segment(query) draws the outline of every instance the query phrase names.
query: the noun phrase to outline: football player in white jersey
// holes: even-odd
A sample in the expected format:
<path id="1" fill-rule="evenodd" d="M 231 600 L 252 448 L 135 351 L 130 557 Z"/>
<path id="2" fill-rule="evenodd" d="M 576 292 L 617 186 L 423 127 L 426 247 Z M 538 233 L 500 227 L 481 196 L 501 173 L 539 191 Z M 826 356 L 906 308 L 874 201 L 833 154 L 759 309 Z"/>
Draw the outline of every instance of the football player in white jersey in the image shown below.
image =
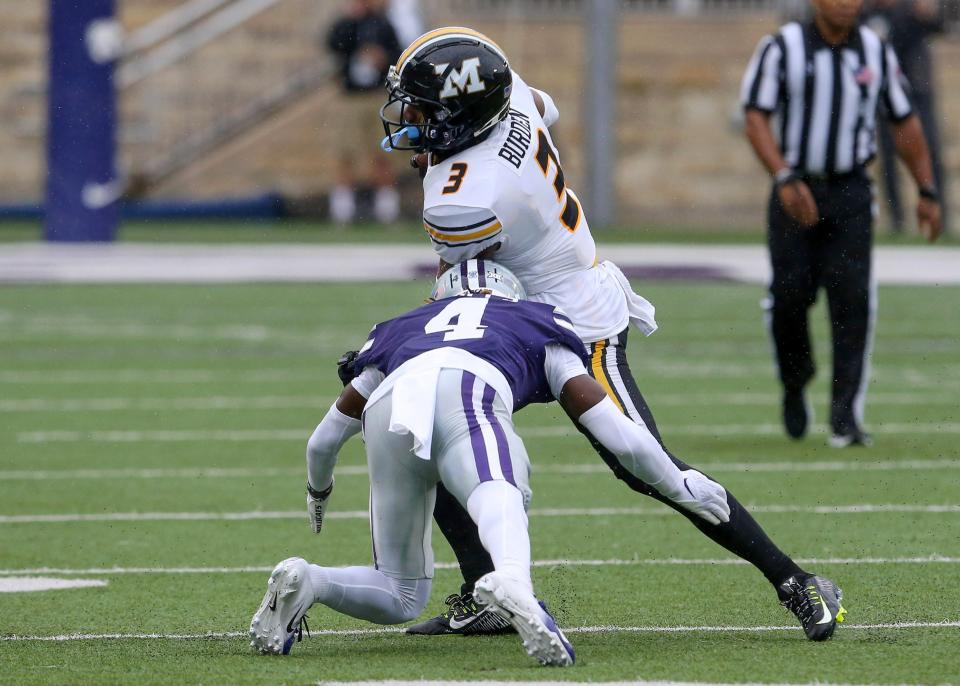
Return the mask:
<path id="1" fill-rule="evenodd" d="M 582 205 L 566 183 L 549 128 L 560 115 L 550 96 L 527 85 L 510 67 L 503 51 L 488 37 L 466 27 L 448 27 L 428 32 L 413 42 L 390 70 L 386 86 L 390 97 L 380 112 L 386 133 L 384 149 L 412 150 L 424 181 L 424 227 L 440 259 L 440 269 L 473 257 L 494 258 L 518 276 L 531 300 L 561 306 L 573 322 L 591 357 L 589 370 L 623 412 L 662 443 L 655 421 L 629 370 L 625 350 L 630 320 L 647 336 L 657 329 L 652 305 L 634 293 L 620 270 L 610 262 L 600 262 Z M 676 508 L 713 541 L 757 567 L 774 587 L 781 602 L 798 617 L 809 639 L 828 639 L 843 616 L 840 590 L 830 581 L 802 570 L 789 556 L 779 550 L 743 506 L 728 492 L 730 522 L 711 525 Z M 448 596 L 449 611 L 408 629 L 412 633 L 492 633 L 510 628 L 472 603 L 472 583 L 493 569 L 467 512 L 440 486 L 434 517 L 457 556 L 465 581 L 460 593 Z M 637 491 L 672 505 L 628 470 L 581 428 L 616 476 Z M 689 467 L 667 451 L 681 470 Z"/>

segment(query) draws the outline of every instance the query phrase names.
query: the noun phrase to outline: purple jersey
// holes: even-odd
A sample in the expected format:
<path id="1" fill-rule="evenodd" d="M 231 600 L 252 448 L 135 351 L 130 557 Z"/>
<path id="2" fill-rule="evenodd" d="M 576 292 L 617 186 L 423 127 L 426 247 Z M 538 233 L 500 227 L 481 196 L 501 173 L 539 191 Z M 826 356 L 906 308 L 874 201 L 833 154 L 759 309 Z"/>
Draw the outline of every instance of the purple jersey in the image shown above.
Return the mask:
<path id="1" fill-rule="evenodd" d="M 549 402 L 553 399 L 544 370 L 546 345 L 554 343 L 568 347 L 586 363 L 588 359 L 585 347 L 567 316 L 552 305 L 487 296 L 473 295 L 446 299 L 427 304 L 400 316 L 375 326 L 356 360 L 357 373 L 372 365 L 387 376 L 405 362 L 423 353 L 445 347 L 460 348 L 490 363 L 502 372 L 514 395 L 514 412 L 530 403 Z"/>

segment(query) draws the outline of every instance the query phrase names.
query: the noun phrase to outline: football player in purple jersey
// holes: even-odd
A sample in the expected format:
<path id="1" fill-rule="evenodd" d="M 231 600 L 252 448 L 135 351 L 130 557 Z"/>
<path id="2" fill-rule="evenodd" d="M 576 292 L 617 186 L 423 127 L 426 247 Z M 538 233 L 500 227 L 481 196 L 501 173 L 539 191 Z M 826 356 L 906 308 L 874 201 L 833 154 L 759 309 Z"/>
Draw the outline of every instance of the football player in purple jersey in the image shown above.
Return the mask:
<path id="1" fill-rule="evenodd" d="M 523 301 L 524 290 L 512 272 L 490 261 L 471 260 L 452 267 L 437 280 L 432 302 L 374 327 L 355 360 L 355 375 L 313 433 L 308 445 L 308 512 L 314 532 L 320 533 L 339 450 L 348 438 L 363 429 L 371 486 L 370 509 L 374 567 L 325 568 L 294 556 L 277 564 L 269 579 L 267 591 L 250 627 L 251 645 L 263 652 L 286 654 L 302 634 L 301 625 L 310 606 L 317 602 L 351 616 L 387 625 L 416 619 L 429 599 L 434 563 L 431 545 L 432 518 L 437 484 L 441 483 L 471 515 L 495 569 L 475 582 L 474 598 L 485 613 L 506 619 L 519 634 L 528 653 L 544 665 L 567 666 L 574 663 L 574 650 L 543 603 L 535 596 L 531 578 L 526 506 L 530 498 L 528 454 L 512 423 L 512 413 L 531 403 L 558 401 L 573 421 L 586 429 L 625 465 L 669 500 L 714 526 L 730 519 L 725 489 L 698 471 L 678 468 L 653 435 L 621 412 L 585 367 L 586 350 L 569 319 L 554 305 Z"/>

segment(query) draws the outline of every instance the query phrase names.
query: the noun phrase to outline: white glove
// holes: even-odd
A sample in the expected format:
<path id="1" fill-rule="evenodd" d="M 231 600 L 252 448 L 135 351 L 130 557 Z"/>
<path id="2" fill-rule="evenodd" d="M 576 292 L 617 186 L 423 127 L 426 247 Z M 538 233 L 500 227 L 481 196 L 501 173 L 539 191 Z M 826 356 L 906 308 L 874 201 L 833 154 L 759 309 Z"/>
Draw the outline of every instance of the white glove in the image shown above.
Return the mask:
<path id="1" fill-rule="evenodd" d="M 321 532 L 326 506 L 333 489 L 334 482 L 331 482 L 330 486 L 322 491 L 315 491 L 308 482 L 306 499 L 308 515 L 312 530 L 316 535 Z"/>
<path id="2" fill-rule="evenodd" d="M 726 497 L 726 491 L 723 486 L 711 480 L 696 470 L 691 469 L 681 471 L 684 487 L 677 497 L 670 497 L 673 501 L 685 509 L 699 516 L 714 525 L 729 521 L 730 509 Z"/>

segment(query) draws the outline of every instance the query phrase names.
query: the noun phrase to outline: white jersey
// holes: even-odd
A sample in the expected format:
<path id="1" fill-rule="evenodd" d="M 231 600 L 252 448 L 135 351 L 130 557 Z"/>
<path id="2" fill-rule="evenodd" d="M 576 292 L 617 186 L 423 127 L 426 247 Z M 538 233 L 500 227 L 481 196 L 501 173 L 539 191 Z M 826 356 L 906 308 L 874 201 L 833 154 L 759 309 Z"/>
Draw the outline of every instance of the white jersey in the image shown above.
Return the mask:
<path id="1" fill-rule="evenodd" d="M 636 320 L 638 297 L 624 288 L 622 275 L 611 273 L 608 263 L 598 264 L 596 246 L 580 203 L 573 191 L 566 186 L 558 155 L 547 127 L 559 116 L 548 96 L 542 95 L 547 106 L 544 117 L 539 114 L 531 88 L 514 72 L 509 114 L 484 141 L 429 167 L 424 180 L 424 226 L 439 257 L 451 265 L 474 257 L 483 250 L 499 243 L 501 247 L 492 258 L 515 273 L 524 285 L 530 300 L 560 306 L 570 317 L 583 341 L 590 342 L 611 337 L 626 327 L 632 315 Z M 646 333 L 655 329 L 652 306 L 642 300 L 640 308 L 648 307 Z"/>

